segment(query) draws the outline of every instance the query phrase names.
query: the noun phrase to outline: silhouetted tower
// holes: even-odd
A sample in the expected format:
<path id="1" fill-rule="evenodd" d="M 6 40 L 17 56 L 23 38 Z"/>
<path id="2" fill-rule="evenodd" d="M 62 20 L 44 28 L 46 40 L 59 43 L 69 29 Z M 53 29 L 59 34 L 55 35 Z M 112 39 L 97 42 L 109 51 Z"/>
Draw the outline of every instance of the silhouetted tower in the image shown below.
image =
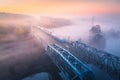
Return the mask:
<path id="1" fill-rule="evenodd" d="M 91 23 L 93 27 L 95 24 L 95 18 L 96 17 L 92 16 L 92 23 Z"/>

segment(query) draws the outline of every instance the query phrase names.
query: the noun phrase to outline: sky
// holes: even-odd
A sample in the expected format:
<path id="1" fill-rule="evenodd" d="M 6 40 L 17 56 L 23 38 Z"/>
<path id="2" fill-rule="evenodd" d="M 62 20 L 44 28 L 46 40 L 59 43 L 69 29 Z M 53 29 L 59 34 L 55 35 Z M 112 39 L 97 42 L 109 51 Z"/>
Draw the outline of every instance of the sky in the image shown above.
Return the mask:
<path id="1" fill-rule="evenodd" d="M 31 14 L 94 14 L 98 13 L 96 14 L 112 13 L 120 13 L 120 0 L 0 0 L 0 12 L 7 12 L 14 13 Z"/>

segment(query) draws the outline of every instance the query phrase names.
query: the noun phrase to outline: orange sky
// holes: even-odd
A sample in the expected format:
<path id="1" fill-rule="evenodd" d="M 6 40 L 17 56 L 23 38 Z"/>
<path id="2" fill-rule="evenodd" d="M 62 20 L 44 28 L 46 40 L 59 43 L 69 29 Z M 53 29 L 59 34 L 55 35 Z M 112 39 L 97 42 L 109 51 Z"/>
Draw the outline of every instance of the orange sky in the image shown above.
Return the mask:
<path id="1" fill-rule="evenodd" d="M 82 0 L 84 1 L 80 0 L 0 0 L 0 12 L 8 12 L 15 13 L 32 14 L 79 14 L 83 13 L 81 14 L 97 13 L 119 13 L 120 11 L 120 6 L 119 4 L 120 2 L 118 2 L 114 0 L 105 0 L 101 1 L 103 0 L 98 1 L 94 0 L 95 1 L 91 0 Z"/>

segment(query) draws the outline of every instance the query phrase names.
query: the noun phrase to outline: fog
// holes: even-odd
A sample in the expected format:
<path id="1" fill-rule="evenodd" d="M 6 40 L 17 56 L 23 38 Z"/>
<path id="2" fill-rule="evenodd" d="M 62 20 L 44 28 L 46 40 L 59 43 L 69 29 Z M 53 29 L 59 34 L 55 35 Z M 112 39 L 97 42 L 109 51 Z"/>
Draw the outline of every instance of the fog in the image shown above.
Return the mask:
<path id="1" fill-rule="evenodd" d="M 1 71 L 1 76 L 0 78 L 7 78 L 6 76 L 10 77 L 17 73 L 14 72 L 14 67 L 13 66 L 11 70 L 11 65 L 14 66 L 15 66 L 15 68 L 19 68 L 18 63 L 20 60 L 20 65 L 24 65 L 21 67 L 28 66 L 24 68 L 28 71 L 29 71 L 27 67 L 31 67 L 31 63 L 36 65 L 34 67 L 38 66 L 39 62 L 41 64 L 39 65 L 40 67 L 42 63 L 45 63 L 41 60 L 38 59 L 42 59 L 45 58 L 40 56 L 43 55 L 44 51 L 43 46 L 40 42 L 40 39 L 37 40 L 36 38 L 32 36 L 31 31 L 31 25 L 32 27 L 36 27 L 38 26 L 43 27 L 49 31 L 55 36 L 61 38 L 59 39 L 64 39 L 70 41 L 75 41 L 80 39 L 83 42 L 89 45 L 98 49 L 106 51 L 112 54 L 120 57 L 120 22 L 119 24 L 120 19 L 120 15 L 95 15 L 94 18 L 94 22 L 92 22 L 92 18 L 94 17 L 87 15 L 80 16 L 76 15 L 78 16 L 58 16 L 44 17 L 48 19 L 49 19 L 49 24 L 46 25 L 46 20 L 39 20 L 39 17 L 37 20 L 33 19 L 14 19 L 16 18 L 8 19 L 9 18 L 4 19 L 0 19 L 0 60 L 3 61 L 3 62 L 0 66 L 2 70 Z M 46 40 L 45 36 L 41 35 L 36 36 L 42 38 L 44 38 Z M 21 70 L 24 71 L 20 73 L 26 73 L 27 72 L 23 69 Z M 40 34 L 39 30 L 34 32 Z M 99 29 L 97 26 L 98 29 L 96 29 L 96 25 L 99 25 Z M 15 71 L 22 71 L 19 69 Z M 4 74 L 2 74 L 3 70 L 4 72 Z M 40 24 L 45 24 L 45 26 L 43 25 Z M 4 62 L 5 60 L 6 62 L 5 64 Z M 10 65 L 8 64 L 9 62 L 10 64 Z M 52 19 L 52 23 L 51 21 Z M 94 30 L 95 28 L 95 32 Z M 31 59 L 32 57 L 32 61 Z M 5 65 L 5 69 L 4 67 Z"/>
<path id="2" fill-rule="evenodd" d="M 59 38 L 68 40 L 73 41 L 80 39 L 83 40 L 81 41 L 91 46 L 93 46 L 93 44 L 89 44 L 89 37 L 91 34 L 90 35 L 89 30 L 94 26 L 92 25 L 100 25 L 101 31 L 102 31 L 102 35 L 103 35 L 106 41 L 107 42 L 103 43 L 105 46 L 105 47 L 101 49 L 110 53 L 120 57 L 120 47 L 119 49 L 120 45 L 120 22 L 119 24 L 120 19 L 120 15 L 95 15 L 94 18 L 94 24 L 92 22 L 92 16 L 87 15 L 83 15 L 83 16 L 68 17 L 68 19 L 72 21 L 72 23 L 74 24 L 63 27 L 52 29 L 50 29 L 48 30 L 55 34 L 55 36 L 58 36 Z M 100 44 L 97 45 L 100 46 Z M 97 48 L 100 49 L 102 48 Z"/>
<path id="3" fill-rule="evenodd" d="M 4 22 L 4 20 L 0 20 L 0 43 L 7 42 L 11 41 L 18 40 L 21 38 L 28 36 L 30 32 L 30 28 L 29 25 L 21 22 L 19 24 L 15 19 L 14 23 L 13 21 L 9 21 L 5 20 Z"/>

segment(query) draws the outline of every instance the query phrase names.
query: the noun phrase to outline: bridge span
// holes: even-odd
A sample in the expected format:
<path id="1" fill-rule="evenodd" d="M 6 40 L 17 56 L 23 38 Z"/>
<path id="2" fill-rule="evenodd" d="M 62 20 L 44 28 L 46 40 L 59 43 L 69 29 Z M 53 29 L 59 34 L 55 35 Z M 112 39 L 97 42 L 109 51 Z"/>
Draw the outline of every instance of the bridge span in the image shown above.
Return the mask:
<path id="1" fill-rule="evenodd" d="M 41 31 L 44 36 L 44 38 L 42 39 L 44 39 L 48 38 L 48 42 L 47 42 L 43 45 L 47 45 L 45 46 L 45 50 L 49 44 L 54 44 L 54 43 L 59 45 L 63 47 L 64 49 L 68 49 L 71 53 L 71 54 L 75 55 L 78 59 L 83 61 L 83 62 L 91 65 L 98 69 L 97 72 L 97 73 L 94 70 L 96 69 L 93 69 L 93 71 L 95 75 L 98 73 L 101 73 L 95 78 L 98 80 L 107 80 L 105 79 L 110 80 L 118 80 L 120 79 L 119 75 L 120 77 L 120 58 L 117 57 L 113 55 L 111 55 L 108 53 L 100 51 L 95 49 L 96 48 L 86 47 L 84 46 L 88 46 L 86 44 L 82 43 L 78 42 L 80 43 L 74 43 L 76 42 L 71 43 L 67 42 L 61 42 L 61 40 L 57 38 L 57 37 L 53 35 L 49 32 L 45 30 L 41 29 L 38 25 L 38 27 L 35 28 L 38 30 L 39 33 L 39 29 Z M 96 52 L 96 50 L 97 51 L 97 55 Z M 67 44 L 67 48 L 66 46 Z M 104 78 L 101 78 L 102 77 Z"/>
<path id="2" fill-rule="evenodd" d="M 51 58 L 52 60 L 57 66 L 61 71 L 61 76 L 63 80 L 95 80 L 94 76 L 91 70 L 87 65 L 82 62 L 68 51 L 56 44 L 50 44 L 52 45 L 48 45 L 47 52 L 47 53 Z"/>

